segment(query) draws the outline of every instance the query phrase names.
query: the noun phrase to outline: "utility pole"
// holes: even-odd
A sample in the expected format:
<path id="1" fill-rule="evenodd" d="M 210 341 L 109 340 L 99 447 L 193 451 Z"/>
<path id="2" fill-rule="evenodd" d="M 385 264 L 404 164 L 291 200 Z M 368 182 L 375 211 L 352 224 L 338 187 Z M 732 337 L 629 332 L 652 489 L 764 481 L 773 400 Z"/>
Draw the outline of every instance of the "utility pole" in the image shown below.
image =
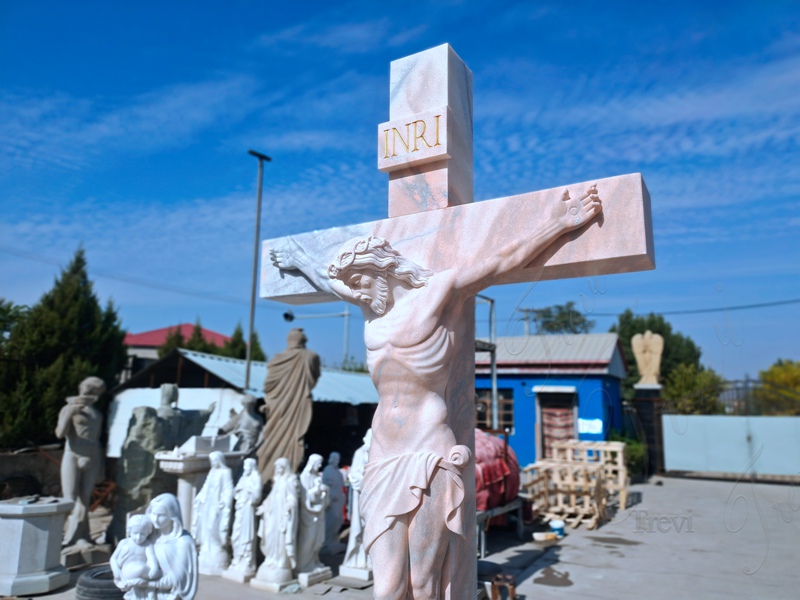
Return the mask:
<path id="1" fill-rule="evenodd" d="M 535 309 L 529 308 L 518 308 L 517 311 L 523 313 L 524 329 L 524 334 L 526 337 L 530 335 L 530 324 L 531 320 L 536 320 L 533 316 Z"/>
<path id="2" fill-rule="evenodd" d="M 491 348 L 490 353 L 491 401 L 492 427 L 495 431 L 499 429 L 499 407 L 497 381 L 496 350 L 495 300 L 491 298 L 477 293 L 476 298 L 477 302 L 485 302 L 489 304 L 490 310 L 489 316 L 490 338 L 490 344 Z"/>
<path id="3" fill-rule="evenodd" d="M 253 150 L 247 152 L 258 159 L 257 200 L 257 208 L 255 224 L 255 234 L 252 281 L 250 307 L 248 337 L 246 349 L 246 359 L 245 390 L 249 389 L 250 385 L 251 360 L 252 350 L 252 343 L 254 328 L 254 318 L 258 269 L 258 260 L 260 236 L 261 209 L 262 203 L 263 167 L 264 162 L 272 162 L 270 157 Z"/>

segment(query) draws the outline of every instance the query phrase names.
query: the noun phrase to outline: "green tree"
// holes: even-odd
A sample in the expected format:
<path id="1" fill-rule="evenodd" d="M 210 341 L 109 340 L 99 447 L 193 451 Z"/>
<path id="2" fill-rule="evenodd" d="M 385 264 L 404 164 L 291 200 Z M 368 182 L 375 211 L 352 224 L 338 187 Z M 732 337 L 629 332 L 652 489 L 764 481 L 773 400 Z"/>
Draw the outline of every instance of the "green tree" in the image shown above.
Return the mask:
<path id="1" fill-rule="evenodd" d="M 24 305 L 17 305 L 10 301 L 0 298 L 0 350 L 4 346 L 10 335 L 13 328 L 25 315 L 29 311 L 29 307 Z"/>
<path id="2" fill-rule="evenodd" d="M 79 381 L 93 374 L 104 380 L 109 388 L 114 384 L 127 359 L 123 341 L 125 334 L 112 302 L 102 309 L 87 273 L 87 265 L 83 249 L 78 249 L 66 269 L 62 270 L 52 289 L 18 320 L 11 330 L 4 351 L 4 359 L 0 365 L 0 445 L 8 447 L 53 441 L 57 417 L 66 397 L 76 395 Z"/>
<path id="3" fill-rule="evenodd" d="M 257 332 L 254 331 L 253 333 L 251 353 L 251 359 L 254 361 L 267 362 L 267 357 L 260 344 Z"/>
<path id="4" fill-rule="evenodd" d="M 174 329 L 170 329 L 163 344 L 157 348 L 157 353 L 159 358 L 162 358 L 168 354 L 173 350 L 177 348 L 185 348 L 185 340 L 181 331 L 180 326 L 176 326 Z"/>
<path id="5" fill-rule="evenodd" d="M 221 354 L 232 358 L 245 359 L 247 350 L 247 343 L 245 339 L 241 323 L 238 323 L 230 339 L 226 342 L 221 350 Z M 251 360 L 265 362 L 266 356 L 260 344 L 257 333 L 254 331 L 253 335 L 251 355 Z"/>
<path id="6" fill-rule="evenodd" d="M 588 333 L 595 327 L 595 321 L 589 319 L 576 308 L 574 301 L 570 301 L 563 305 L 556 305 L 549 307 L 533 310 L 533 317 L 539 333 L 546 334 L 569 334 Z"/>
<path id="7" fill-rule="evenodd" d="M 183 347 L 189 350 L 213 354 L 221 354 L 221 348 L 214 343 L 207 341 L 203 335 L 203 331 L 199 317 L 195 323 L 190 338 L 188 339 Z"/>
<path id="8" fill-rule="evenodd" d="M 676 414 L 706 415 L 721 414 L 724 410 L 718 399 L 724 388 L 724 381 L 722 377 L 711 369 L 702 368 L 695 365 L 679 364 L 673 368 L 665 380 L 662 394 L 667 403 L 667 409 Z"/>
<path id="9" fill-rule="evenodd" d="M 238 323 L 231 337 L 224 345 L 222 349 L 222 354 L 231 358 L 244 359 L 246 358 L 247 343 L 245 339 L 241 323 Z"/>
<path id="10" fill-rule="evenodd" d="M 634 395 L 633 385 L 641 379 L 631 347 L 631 338 L 638 333 L 643 333 L 648 330 L 661 335 L 664 339 L 664 348 L 662 356 L 660 370 L 662 381 L 666 381 L 673 369 L 680 365 L 692 365 L 699 370 L 701 352 L 691 338 L 673 331 L 672 326 L 666 321 L 662 315 L 651 313 L 646 316 L 635 315 L 629 308 L 618 317 L 618 322 L 611 327 L 609 331 L 618 333 L 628 367 L 626 379 L 623 388 L 623 397 L 629 401 Z"/>
<path id="11" fill-rule="evenodd" d="M 753 392 L 762 415 L 771 415 L 796 416 L 800 415 L 800 362 L 780 359 L 766 370 L 759 373 L 761 386 Z"/>

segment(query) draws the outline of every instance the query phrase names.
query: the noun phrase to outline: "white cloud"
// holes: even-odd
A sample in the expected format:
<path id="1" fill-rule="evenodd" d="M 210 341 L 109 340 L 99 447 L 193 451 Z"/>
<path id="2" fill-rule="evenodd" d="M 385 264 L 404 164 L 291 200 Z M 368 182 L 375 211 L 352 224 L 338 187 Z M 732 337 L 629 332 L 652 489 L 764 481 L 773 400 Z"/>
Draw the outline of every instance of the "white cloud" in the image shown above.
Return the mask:
<path id="1" fill-rule="evenodd" d="M 329 15 L 323 15 L 307 21 L 301 25 L 292 26 L 276 32 L 265 33 L 258 37 L 253 46 L 278 50 L 293 50 L 306 47 L 313 47 L 337 51 L 346 54 L 363 54 L 385 47 L 397 47 L 416 39 L 426 32 L 429 27 L 422 25 L 399 29 L 387 18 L 339 23 L 334 23 L 329 19 Z"/>
<path id="2" fill-rule="evenodd" d="M 96 156 L 109 150 L 119 150 L 135 152 L 150 151 L 188 143 L 194 134 L 204 129 L 240 118 L 255 107 L 257 82 L 246 75 L 204 82 L 173 85 L 113 103 L 99 99 L 76 98 L 63 94 L 50 96 L 11 94 L 0 94 L 0 172 L 17 168 L 30 169 L 48 166 L 65 169 L 78 169 L 87 167 Z"/>

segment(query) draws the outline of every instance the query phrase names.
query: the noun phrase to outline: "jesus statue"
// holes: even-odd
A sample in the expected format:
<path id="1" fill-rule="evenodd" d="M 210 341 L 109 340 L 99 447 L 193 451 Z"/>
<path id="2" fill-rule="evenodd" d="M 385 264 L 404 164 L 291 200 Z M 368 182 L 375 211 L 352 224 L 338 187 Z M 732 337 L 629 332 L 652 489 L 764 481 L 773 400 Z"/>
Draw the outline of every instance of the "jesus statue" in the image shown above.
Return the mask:
<path id="1" fill-rule="evenodd" d="M 590 222 L 603 210 L 596 186 L 592 186 L 579 198 L 570 198 L 568 192 L 550 202 L 534 230 L 499 247 L 492 255 L 456 257 L 454 267 L 435 273 L 400 255 L 385 238 L 370 236 L 346 241 L 329 265 L 322 264 L 291 239 L 286 247 L 270 251 L 272 263 L 282 270 L 299 270 L 319 289 L 363 308 L 368 369 L 379 394 L 379 404 L 372 421 L 373 439 L 361 495 L 361 513 L 365 520 L 364 545 L 374 564 L 374 597 L 378 600 L 443 599 L 448 577 L 443 568 L 451 536 L 465 534 L 461 508 L 465 497 L 462 472 L 473 458 L 468 447 L 458 444 L 448 420 L 446 390 L 457 347 L 475 342 L 458 338 L 466 301 L 513 271 L 524 267 L 559 237 Z"/>

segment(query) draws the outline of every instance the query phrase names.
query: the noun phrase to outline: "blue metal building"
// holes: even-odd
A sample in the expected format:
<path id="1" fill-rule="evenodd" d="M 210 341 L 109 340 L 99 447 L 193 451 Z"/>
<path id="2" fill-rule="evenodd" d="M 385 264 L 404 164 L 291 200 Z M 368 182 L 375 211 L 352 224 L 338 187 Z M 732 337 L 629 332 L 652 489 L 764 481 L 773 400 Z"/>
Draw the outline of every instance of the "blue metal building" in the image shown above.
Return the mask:
<path id="1" fill-rule="evenodd" d="M 623 425 L 622 384 L 626 374 L 626 364 L 617 333 L 598 334 L 542 335 L 497 338 L 496 358 L 498 379 L 498 417 L 500 428 L 510 430 L 509 443 L 516 453 L 521 466 L 550 455 L 549 444 L 562 439 L 605 440 L 612 430 L 621 430 Z M 477 352 L 476 357 L 476 391 L 478 402 L 478 427 L 491 427 L 491 390 L 490 357 L 489 352 Z"/>

